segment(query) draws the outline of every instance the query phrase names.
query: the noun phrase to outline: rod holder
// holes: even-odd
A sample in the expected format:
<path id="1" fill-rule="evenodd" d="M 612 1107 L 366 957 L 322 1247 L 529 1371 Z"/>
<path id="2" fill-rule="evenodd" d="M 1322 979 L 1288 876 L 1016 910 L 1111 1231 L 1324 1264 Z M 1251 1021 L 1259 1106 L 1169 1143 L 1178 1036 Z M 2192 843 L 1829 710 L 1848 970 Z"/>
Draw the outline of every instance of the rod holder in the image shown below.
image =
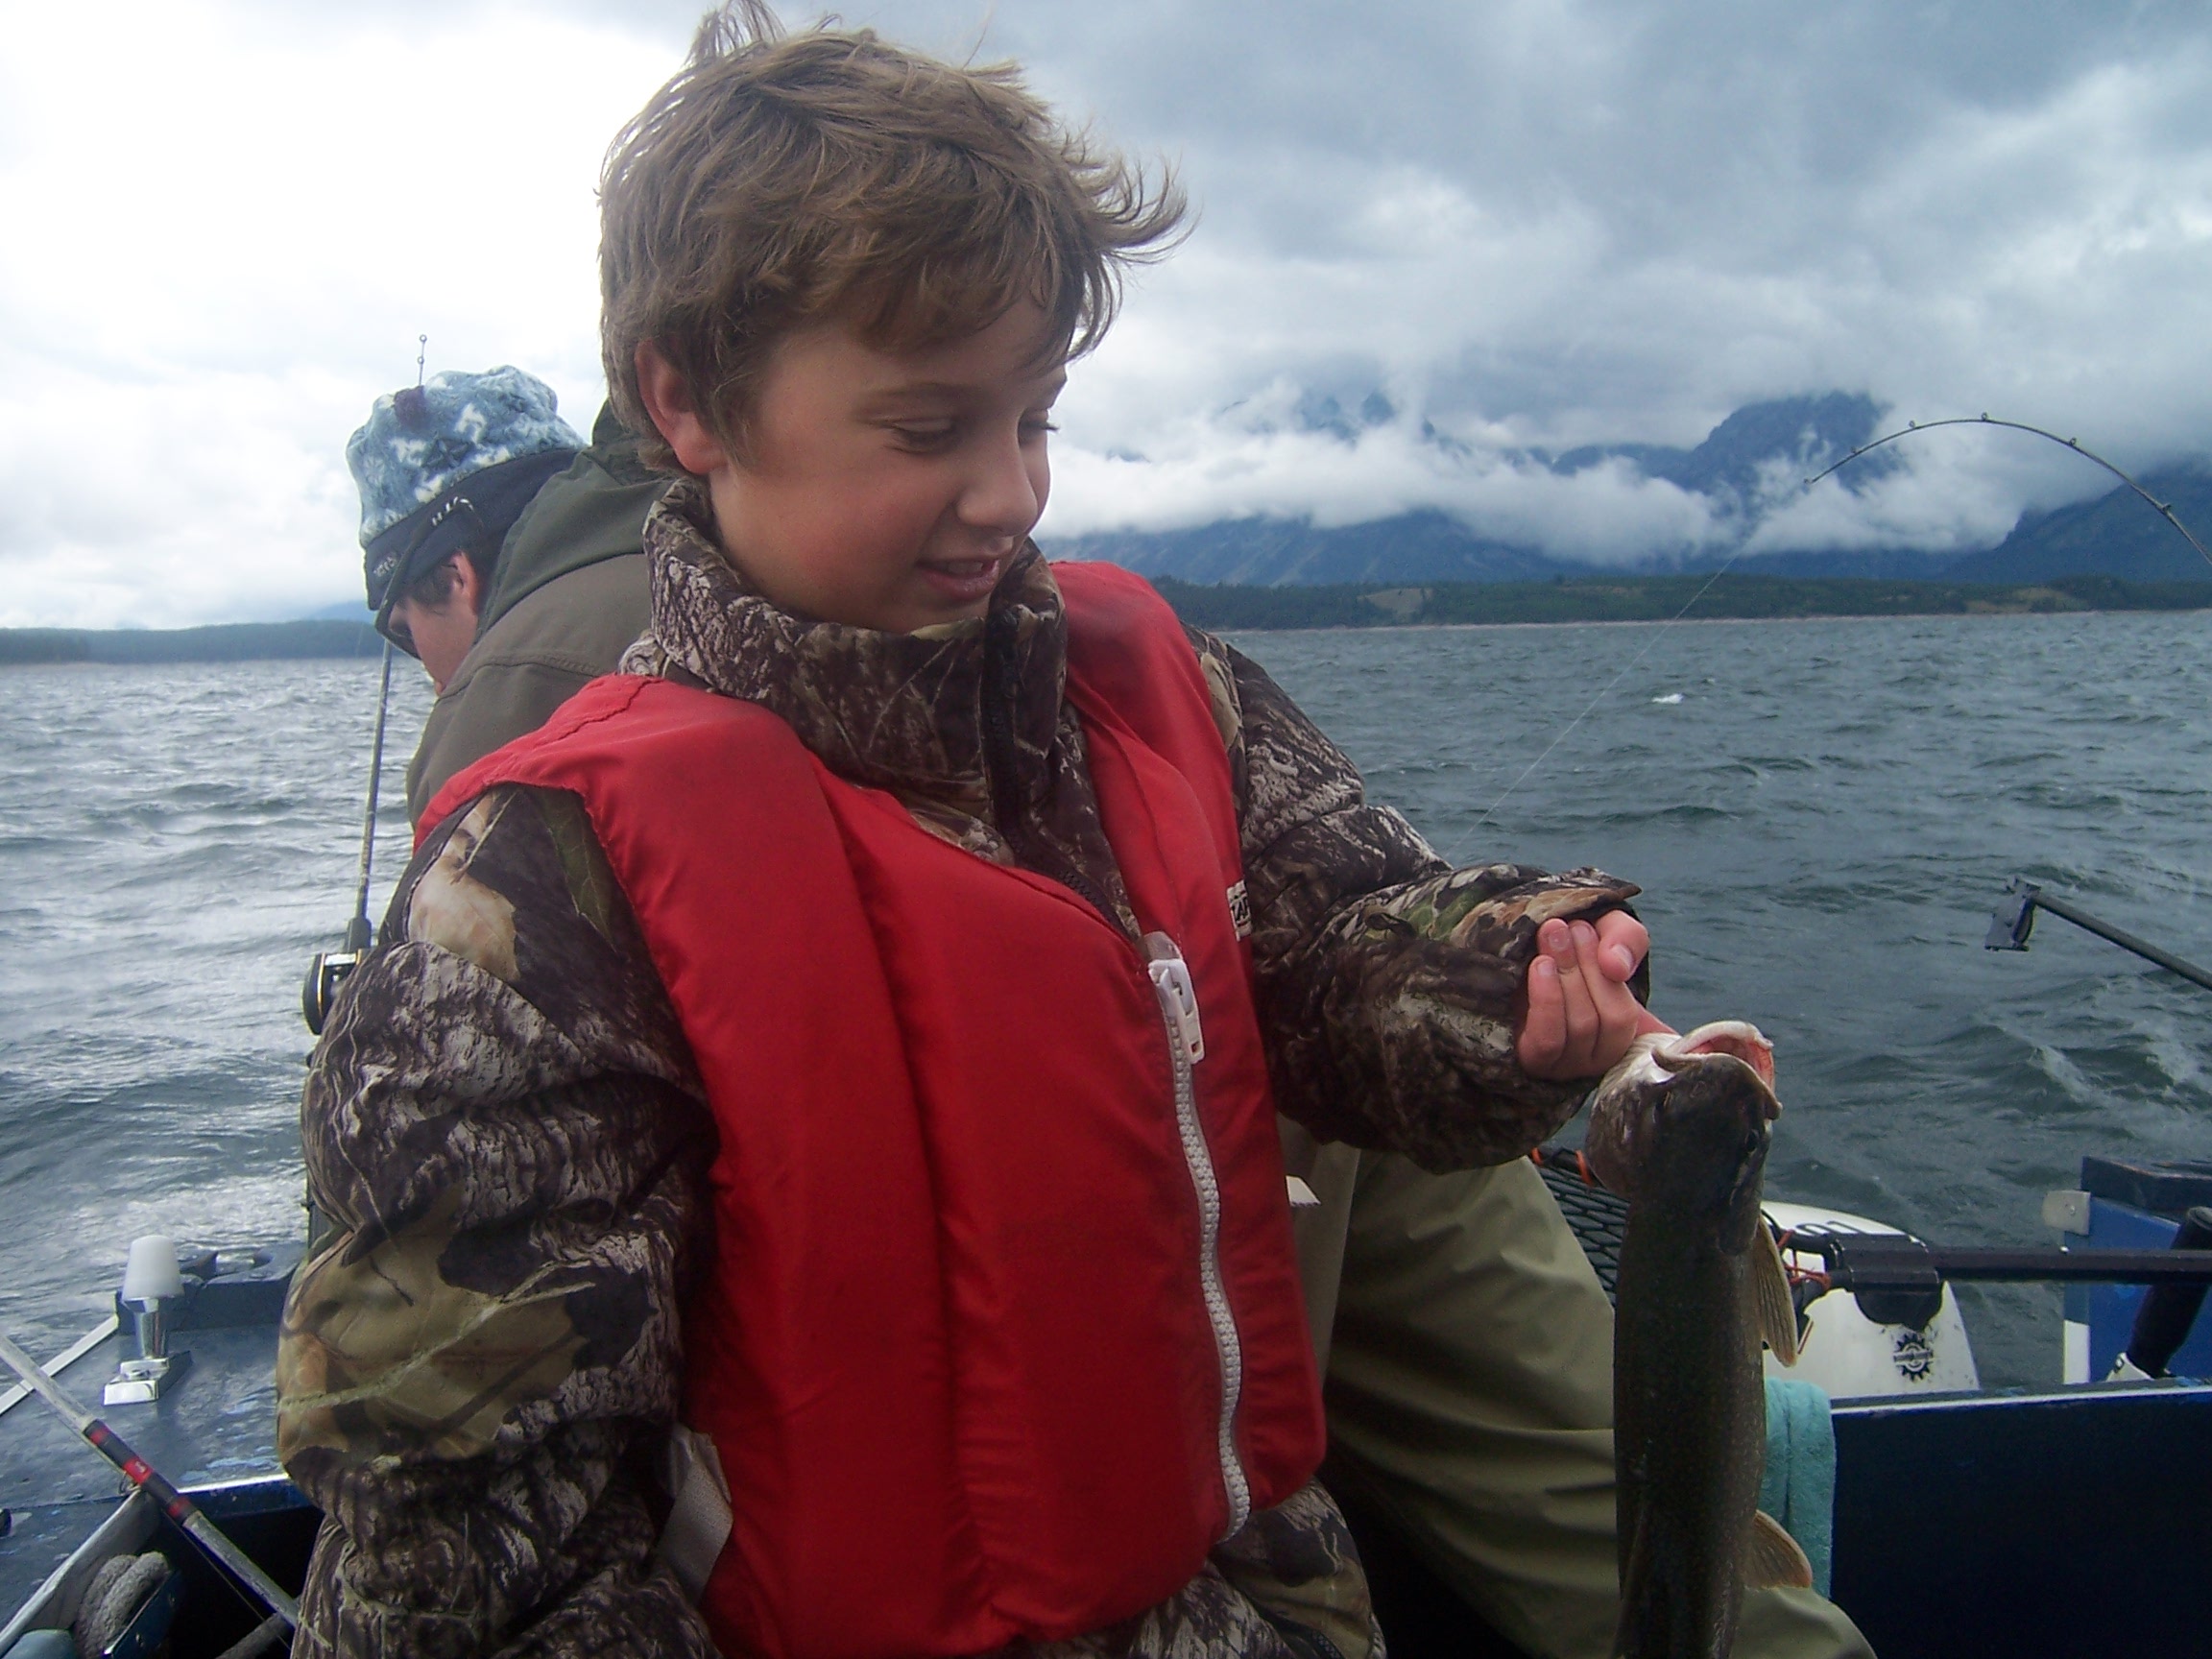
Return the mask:
<path id="1" fill-rule="evenodd" d="M 1994 914 L 1984 946 L 1992 950 L 2027 950 L 2036 910 L 2042 909 L 2107 941 L 2203 989 L 2212 990 L 2212 973 L 2094 916 L 2022 878 L 2012 880 Z"/>
<path id="2" fill-rule="evenodd" d="M 164 1236 L 145 1236 L 132 1241 L 120 1298 L 132 1312 L 137 1357 L 124 1359 L 103 1390 L 103 1405 L 153 1404 L 190 1368 L 189 1351 L 170 1352 L 170 1336 L 184 1309 L 183 1283 L 174 1240 Z"/>
<path id="3" fill-rule="evenodd" d="M 158 1302 L 150 1306 L 132 1303 L 140 1357 L 120 1360 L 116 1373 L 103 1388 L 103 1405 L 154 1404 L 191 1369 L 190 1350 L 167 1351 L 168 1321 L 174 1316 L 170 1309 Z"/>

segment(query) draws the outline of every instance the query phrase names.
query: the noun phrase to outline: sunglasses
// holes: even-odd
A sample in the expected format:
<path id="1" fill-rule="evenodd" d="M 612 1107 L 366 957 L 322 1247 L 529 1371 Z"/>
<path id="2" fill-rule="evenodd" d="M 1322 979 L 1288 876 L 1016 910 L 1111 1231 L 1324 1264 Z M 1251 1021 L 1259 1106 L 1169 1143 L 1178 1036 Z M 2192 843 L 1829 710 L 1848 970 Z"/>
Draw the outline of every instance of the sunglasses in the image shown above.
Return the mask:
<path id="1" fill-rule="evenodd" d="M 456 494 L 428 515 L 392 564 L 392 574 L 374 622 L 377 632 L 401 651 L 419 658 L 408 625 L 395 614 L 414 585 L 447 559 L 490 536 L 471 500 Z"/>

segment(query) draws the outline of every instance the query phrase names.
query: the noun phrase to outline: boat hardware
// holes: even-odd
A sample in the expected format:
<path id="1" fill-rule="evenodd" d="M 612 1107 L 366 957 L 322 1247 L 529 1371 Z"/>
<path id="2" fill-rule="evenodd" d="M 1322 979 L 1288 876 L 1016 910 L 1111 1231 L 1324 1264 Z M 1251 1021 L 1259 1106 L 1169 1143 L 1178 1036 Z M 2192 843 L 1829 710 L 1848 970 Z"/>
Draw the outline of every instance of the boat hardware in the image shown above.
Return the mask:
<path id="1" fill-rule="evenodd" d="M 2166 1375 L 2169 1361 L 2187 1339 L 2206 1293 L 2206 1283 L 2200 1281 L 2155 1284 L 2147 1293 L 2134 1321 L 2123 1358 L 2139 1376 L 2153 1379 Z M 2176 1232 L 2171 1247 L 2176 1250 L 2212 1252 L 2212 1207 L 2199 1206 L 2189 1209 Z"/>
<path id="2" fill-rule="evenodd" d="M 1936 1314 L 1944 1282 L 2022 1283 L 2113 1283 L 2201 1286 L 2212 1283 L 2212 1249 L 2104 1249 L 1935 1247 L 1903 1234 L 1802 1234 L 1792 1235 L 1786 1248 L 1822 1256 L 1826 1263 L 1824 1290 L 1847 1290 L 1857 1297 L 1861 1310 L 1877 1323 L 1923 1326 Z"/>
<path id="3" fill-rule="evenodd" d="M 355 910 L 345 930 L 343 950 L 335 952 L 318 952 L 312 960 L 301 990 L 302 1016 L 311 1033 L 319 1037 L 340 986 L 373 947 L 373 928 L 368 915 L 375 827 L 389 700 L 394 647 L 389 639 L 384 644 L 371 769 L 363 827 Z"/>
<path id="4" fill-rule="evenodd" d="M 2027 950 L 2036 910 L 2046 910 L 2205 989 L 2212 990 L 2212 972 L 2195 965 L 2091 915 L 2068 902 L 2049 895 L 2037 884 L 2016 877 L 2007 887 L 2006 897 L 1993 915 L 1984 949 L 1996 950 Z"/>
<path id="5" fill-rule="evenodd" d="M 103 1405 L 150 1404 L 157 1400 L 190 1369 L 190 1351 L 170 1352 L 169 1328 L 183 1296 L 182 1277 L 174 1241 L 165 1236 L 148 1235 L 132 1240 L 120 1298 L 132 1310 L 138 1357 L 123 1359 L 103 1392 Z"/>
<path id="6" fill-rule="evenodd" d="M 59 1374 L 120 1330 L 120 1317 L 111 1313 L 47 1362 L 43 1369 L 50 1375 Z M 33 1394 L 29 1383 L 19 1382 L 0 1393 L 0 1416 Z"/>
<path id="7" fill-rule="evenodd" d="M 148 1495 L 177 1526 L 211 1558 L 251 1590 L 288 1625 L 297 1625 L 298 1603 L 215 1526 L 190 1498 L 147 1463 L 110 1428 L 77 1403 L 13 1340 L 0 1332 L 0 1358 L 88 1443 Z"/>

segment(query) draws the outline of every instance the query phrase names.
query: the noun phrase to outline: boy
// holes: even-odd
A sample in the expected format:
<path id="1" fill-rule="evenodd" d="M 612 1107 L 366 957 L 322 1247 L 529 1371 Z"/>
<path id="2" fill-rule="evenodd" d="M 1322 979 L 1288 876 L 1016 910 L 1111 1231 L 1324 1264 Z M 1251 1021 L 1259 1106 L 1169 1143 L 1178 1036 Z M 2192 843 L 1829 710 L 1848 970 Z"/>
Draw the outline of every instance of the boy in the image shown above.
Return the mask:
<path id="1" fill-rule="evenodd" d="M 442 792 L 374 956 L 350 978 L 310 1074 L 301 1121 L 311 1181 L 339 1236 L 296 1281 L 280 1358 L 280 1442 L 288 1468 L 327 1515 L 303 1599 L 301 1652 L 964 1652 L 1030 1642 L 1085 1652 L 1373 1653 L 1363 1579 L 1315 1467 L 1320 1421 L 1271 1106 L 1322 1133 L 1456 1167 L 1514 1158 L 1651 1022 L 1628 989 L 1646 942 L 1610 878 L 1444 868 L 1252 663 L 1181 630 L 1141 584 L 1101 567 L 1048 569 L 1026 540 L 1046 496 L 1048 414 L 1065 370 L 1110 320 L 1118 266 L 1163 245 L 1181 204 L 1057 128 L 1004 72 L 959 70 L 829 30 L 784 40 L 756 9 L 720 21 L 618 143 L 604 181 L 604 347 L 618 409 L 678 482 L 646 519 L 653 623 L 628 667 Z M 697 1463 L 665 1534 L 655 1469 L 679 1411 Z"/>

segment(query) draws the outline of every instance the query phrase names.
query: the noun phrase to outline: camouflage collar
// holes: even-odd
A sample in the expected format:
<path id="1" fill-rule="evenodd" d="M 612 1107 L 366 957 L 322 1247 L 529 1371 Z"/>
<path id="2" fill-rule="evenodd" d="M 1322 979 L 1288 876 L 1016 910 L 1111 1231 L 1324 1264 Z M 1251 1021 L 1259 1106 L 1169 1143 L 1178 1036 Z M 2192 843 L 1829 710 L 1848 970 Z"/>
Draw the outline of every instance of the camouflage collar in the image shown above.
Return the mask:
<path id="1" fill-rule="evenodd" d="M 682 479 L 649 511 L 642 535 L 649 569 L 652 635 L 661 653 L 717 692 L 760 704 L 781 717 L 825 763 L 851 781 L 890 790 L 911 805 L 923 800 L 989 824 L 995 819 L 984 748 L 985 697 L 1009 702 L 1019 783 L 1025 795 L 1048 789 L 1065 671 L 1065 618 L 1057 585 L 1032 543 L 1017 558 L 992 597 L 990 616 L 899 635 L 815 620 L 783 611 L 757 593 L 713 543 L 706 489 L 696 480 Z"/>

